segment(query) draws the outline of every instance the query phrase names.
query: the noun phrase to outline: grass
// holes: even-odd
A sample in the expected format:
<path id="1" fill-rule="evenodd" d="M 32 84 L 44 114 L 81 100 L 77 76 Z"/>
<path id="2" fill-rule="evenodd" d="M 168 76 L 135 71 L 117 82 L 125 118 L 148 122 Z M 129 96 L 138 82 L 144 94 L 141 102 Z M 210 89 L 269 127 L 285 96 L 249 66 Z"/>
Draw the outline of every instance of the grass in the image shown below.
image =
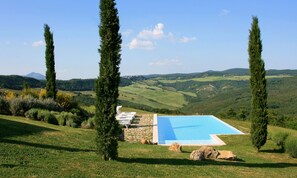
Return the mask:
<path id="1" fill-rule="evenodd" d="M 140 103 L 154 108 L 158 108 L 175 109 L 180 108 L 186 104 L 187 104 L 187 102 L 185 98 L 183 93 L 180 93 L 175 91 L 165 90 L 162 88 L 155 86 L 151 86 L 144 84 L 140 83 L 136 83 L 125 87 L 120 87 L 120 95 L 119 99 L 124 100 L 126 100 L 135 103 Z"/>
<path id="2" fill-rule="evenodd" d="M 223 81 L 245 81 L 250 79 L 250 76 L 206 76 L 208 77 L 203 77 L 187 79 L 173 80 L 168 80 L 160 79 L 159 82 L 166 83 L 186 82 L 190 80 L 200 82 L 206 82 Z M 266 76 L 267 79 L 283 78 L 288 77 L 293 77 L 289 75 L 275 75 L 273 76 Z"/>
<path id="3" fill-rule="evenodd" d="M 191 151 L 198 147 L 184 147 L 184 153 L 176 153 L 168 151 L 166 147 L 162 146 L 134 144 L 123 142 L 119 142 L 119 157 L 118 161 L 103 161 L 96 155 L 94 142 L 95 132 L 92 130 L 74 129 L 68 127 L 56 126 L 36 121 L 32 121 L 21 117 L 13 117 L 0 115 L 0 177 L 252 177 L 296 177 L 297 159 L 289 158 L 287 154 L 279 152 L 275 144 L 270 139 L 259 154 L 251 145 L 248 135 L 240 136 L 220 136 L 228 145 L 216 148 L 221 150 L 225 149 L 233 151 L 241 160 L 236 162 L 222 161 L 209 161 L 195 162 L 188 159 Z M 244 131 L 249 131 L 249 123 L 231 120 L 224 120 Z M 290 131 L 292 135 L 297 136 L 297 131 L 275 127 L 270 127 L 269 132 L 282 131 Z"/>

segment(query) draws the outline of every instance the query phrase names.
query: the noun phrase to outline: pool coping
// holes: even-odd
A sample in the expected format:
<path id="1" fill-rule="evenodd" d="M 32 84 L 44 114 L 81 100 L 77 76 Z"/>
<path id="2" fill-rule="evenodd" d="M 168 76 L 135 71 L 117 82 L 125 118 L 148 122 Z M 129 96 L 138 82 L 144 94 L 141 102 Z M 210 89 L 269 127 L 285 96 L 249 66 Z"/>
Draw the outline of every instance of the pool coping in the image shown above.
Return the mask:
<path id="1" fill-rule="evenodd" d="M 246 134 L 236 128 L 232 126 L 221 120 L 213 115 L 185 115 L 188 116 L 210 116 L 219 121 L 227 126 L 240 132 L 241 133 L 235 134 L 210 134 L 211 138 L 215 141 L 215 143 L 209 144 L 208 143 L 202 144 L 182 144 L 180 145 L 187 146 L 222 146 L 227 144 L 218 137 L 220 135 L 242 135 Z M 156 143 L 161 146 L 169 146 L 172 144 L 159 144 L 158 141 L 158 123 L 157 114 L 154 114 L 153 119 L 153 142 Z M 177 141 L 176 143 L 178 143 Z"/>

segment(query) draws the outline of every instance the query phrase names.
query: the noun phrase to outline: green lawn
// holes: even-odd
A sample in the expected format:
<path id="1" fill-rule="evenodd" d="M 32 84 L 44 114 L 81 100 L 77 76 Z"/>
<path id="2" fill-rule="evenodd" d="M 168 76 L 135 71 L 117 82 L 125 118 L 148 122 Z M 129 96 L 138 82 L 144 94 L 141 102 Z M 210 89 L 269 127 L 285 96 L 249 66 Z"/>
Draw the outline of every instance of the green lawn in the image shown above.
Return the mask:
<path id="1" fill-rule="evenodd" d="M 120 87 L 120 95 L 119 99 L 122 100 L 126 100 L 134 103 L 138 103 L 155 108 L 164 108 L 173 110 L 179 108 L 183 107 L 187 102 L 185 98 L 183 93 L 181 93 L 174 91 L 166 90 L 162 88 L 155 86 L 151 86 L 144 84 L 138 83 L 137 83 L 124 87 Z"/>
<path id="2" fill-rule="evenodd" d="M 132 144 L 124 142 L 120 142 L 119 151 L 119 161 L 103 161 L 96 155 L 94 141 L 95 132 L 91 130 L 76 129 L 72 128 L 52 125 L 36 121 L 32 121 L 21 117 L 13 117 L 0 115 L 0 177 L 165 177 L 273 177 L 296 177 L 297 173 L 297 159 L 289 158 L 287 154 L 279 152 L 273 142 L 269 140 L 260 153 L 257 153 L 250 143 L 249 135 L 233 136 L 220 136 L 228 145 L 216 148 L 221 150 L 225 149 L 233 151 L 241 160 L 236 162 L 222 161 L 207 161 L 195 162 L 188 159 L 191 151 L 198 147 L 185 147 L 183 153 L 168 152 L 167 147 L 152 145 L 143 145 L 136 143 Z M 230 120 L 224 120 L 243 131 L 248 132 L 249 128 L 249 123 L 245 122 Z M 288 131 L 297 137 L 297 131 L 275 127 L 270 127 L 269 132 Z"/>
<path id="3" fill-rule="evenodd" d="M 208 77 L 203 77 L 187 79 L 175 80 L 168 80 L 160 79 L 159 82 L 166 83 L 186 82 L 190 80 L 200 82 L 205 82 L 222 81 L 240 81 L 249 80 L 250 78 L 250 76 L 206 76 Z M 275 75 L 273 76 L 266 76 L 266 79 L 282 78 L 289 77 L 293 77 L 289 75 Z"/>

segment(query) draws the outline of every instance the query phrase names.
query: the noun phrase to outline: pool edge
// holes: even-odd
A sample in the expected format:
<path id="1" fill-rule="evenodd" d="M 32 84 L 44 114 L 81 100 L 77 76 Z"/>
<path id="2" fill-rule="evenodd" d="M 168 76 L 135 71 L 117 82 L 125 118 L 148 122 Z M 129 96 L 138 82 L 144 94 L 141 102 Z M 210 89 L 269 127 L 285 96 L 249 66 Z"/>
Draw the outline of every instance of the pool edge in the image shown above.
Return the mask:
<path id="1" fill-rule="evenodd" d="M 153 119 L 153 143 L 157 143 L 158 145 L 158 125 L 157 118 L 157 114 L 154 114 Z"/>

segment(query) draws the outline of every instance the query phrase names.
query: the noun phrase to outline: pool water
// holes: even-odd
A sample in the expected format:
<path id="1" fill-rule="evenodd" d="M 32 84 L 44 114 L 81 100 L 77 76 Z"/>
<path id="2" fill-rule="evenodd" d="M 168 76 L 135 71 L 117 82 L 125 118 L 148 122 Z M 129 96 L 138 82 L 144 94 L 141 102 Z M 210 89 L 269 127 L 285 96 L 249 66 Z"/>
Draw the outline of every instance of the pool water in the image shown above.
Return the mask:
<path id="1" fill-rule="evenodd" d="M 242 132 L 233 127 L 219 119 L 213 116 L 157 116 L 158 138 L 158 144 L 163 144 L 167 145 L 176 142 L 180 144 L 187 145 L 214 145 L 218 144 L 218 138 L 213 135 L 243 134 Z"/>

